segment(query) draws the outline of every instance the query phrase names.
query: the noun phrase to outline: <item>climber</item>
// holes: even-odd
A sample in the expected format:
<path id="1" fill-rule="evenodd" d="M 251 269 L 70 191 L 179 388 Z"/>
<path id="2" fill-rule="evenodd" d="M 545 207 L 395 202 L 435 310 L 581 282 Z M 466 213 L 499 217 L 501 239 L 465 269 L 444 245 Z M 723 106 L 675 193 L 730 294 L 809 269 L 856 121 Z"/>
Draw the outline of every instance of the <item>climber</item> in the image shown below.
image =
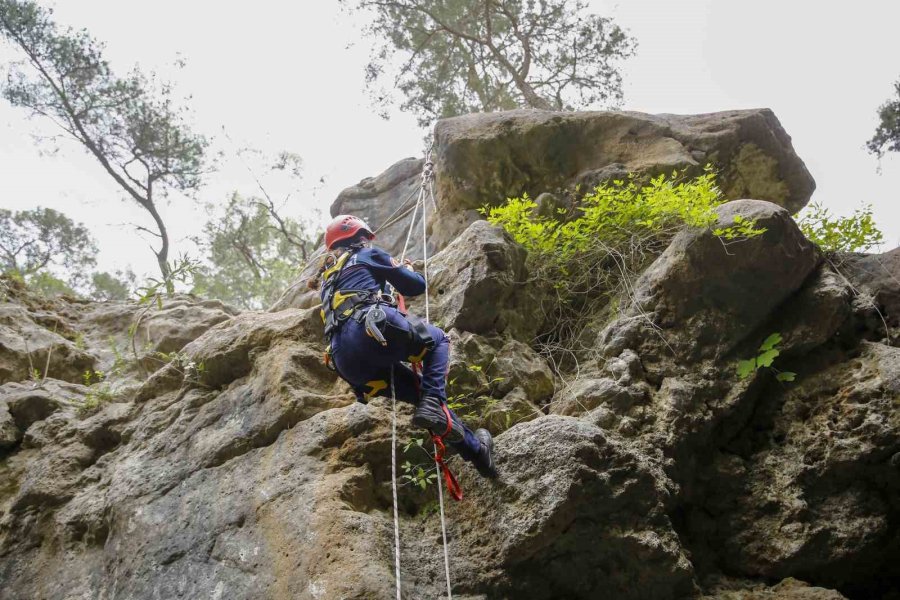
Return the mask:
<path id="1" fill-rule="evenodd" d="M 328 349 L 326 355 L 338 374 L 351 385 L 359 401 L 365 403 L 374 396 L 391 396 L 392 366 L 396 398 L 416 405 L 412 423 L 444 438 L 465 460 L 471 462 L 482 476 L 493 478 L 497 475 L 492 454 L 493 443 L 491 435 L 485 428 L 473 433 L 447 405 L 445 381 L 449 366 L 449 340 L 441 329 L 398 309 L 396 298 L 388 292 L 389 286 L 405 296 L 417 296 L 427 291 L 423 275 L 414 271 L 408 259 L 401 265 L 382 249 L 369 245 L 375 236 L 363 220 L 351 215 L 339 215 L 326 227 L 325 242 L 327 251 L 316 277 L 310 281 L 310 288 L 318 288 L 321 281 L 322 312 Z M 421 364 L 421 377 L 405 365 L 403 361 Z"/>

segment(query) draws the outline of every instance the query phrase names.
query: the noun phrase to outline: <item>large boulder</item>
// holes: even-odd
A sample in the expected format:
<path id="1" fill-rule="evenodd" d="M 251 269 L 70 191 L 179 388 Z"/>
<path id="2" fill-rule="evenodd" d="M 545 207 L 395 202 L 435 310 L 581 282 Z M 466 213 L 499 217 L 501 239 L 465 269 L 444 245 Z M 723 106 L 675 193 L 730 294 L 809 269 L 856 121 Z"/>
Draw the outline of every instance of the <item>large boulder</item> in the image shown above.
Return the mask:
<path id="1" fill-rule="evenodd" d="M 533 198 L 581 186 L 581 191 L 608 179 L 635 173 L 642 177 L 681 170 L 698 175 L 707 163 L 718 167 L 720 187 L 727 199 L 756 198 L 779 204 L 794 213 L 806 205 L 816 185 L 775 115 L 768 108 L 695 115 L 652 115 L 634 112 L 560 112 L 521 110 L 474 114 L 440 120 L 435 127 L 434 151 L 436 207 L 429 205 L 429 253 L 443 248 L 472 222 L 480 218 L 476 209 L 527 193 Z M 399 254 L 405 242 L 423 166 L 423 160 L 410 158 L 397 162 L 381 174 L 344 190 L 331 206 L 331 214 L 352 213 L 361 216 L 379 230 L 379 243 L 392 253 Z M 421 255 L 421 227 L 414 226 L 408 254 L 417 258 Z M 299 304 L 280 304 L 280 308 Z"/>
<path id="2" fill-rule="evenodd" d="M 454 328 L 483 335 L 508 334 L 520 340 L 529 341 L 541 325 L 540 304 L 533 286 L 529 284 L 525 265 L 526 251 L 512 240 L 503 230 L 484 221 L 474 222 L 448 247 L 429 261 L 429 296 L 431 304 L 431 320 L 446 329 Z M 417 314 L 425 315 L 422 299 L 416 299 L 409 305 Z"/>
<path id="3" fill-rule="evenodd" d="M 757 228 L 766 230 L 761 234 L 728 247 L 709 230 L 687 230 L 677 235 L 668 248 L 642 275 L 633 287 L 632 304 L 624 316 L 611 323 L 600 335 L 600 347 L 604 356 L 613 357 L 628 348 L 636 350 L 647 368 L 658 369 L 654 364 L 692 363 L 705 358 L 718 359 L 728 354 L 737 344 L 766 320 L 775 308 L 800 288 L 819 262 L 819 254 L 814 245 L 805 238 L 786 210 L 772 203 L 755 200 L 740 200 L 723 204 L 718 210 L 720 226 L 730 226 L 736 216 L 755 221 Z"/>
<path id="4" fill-rule="evenodd" d="M 681 598 L 693 592 L 692 568 L 665 509 L 670 497 L 664 476 L 629 447 L 610 438 L 601 429 L 569 417 L 550 416 L 514 427 L 498 438 L 497 460 L 501 475 L 496 483 L 472 486 L 468 502 L 453 506 L 449 517 L 455 525 L 456 546 L 455 571 L 461 588 L 486 591 L 489 597 L 568 598 L 596 598 L 599 589 L 613 598 Z"/>
<path id="5" fill-rule="evenodd" d="M 633 112 L 556 112 L 525 110 L 467 115 L 439 121 L 435 128 L 435 161 L 440 227 L 435 226 L 433 240 L 441 248 L 478 215 L 474 211 L 484 205 L 498 205 L 507 199 L 527 193 L 533 197 L 581 185 L 582 190 L 605 180 L 631 173 L 642 175 L 671 174 L 675 169 L 698 175 L 709 162 L 719 168 L 720 186 L 727 199 L 755 198 L 776 203 L 794 213 L 806 205 L 816 185 L 792 146 L 791 141 L 770 109 L 761 109 L 696 115 L 650 115 Z"/>

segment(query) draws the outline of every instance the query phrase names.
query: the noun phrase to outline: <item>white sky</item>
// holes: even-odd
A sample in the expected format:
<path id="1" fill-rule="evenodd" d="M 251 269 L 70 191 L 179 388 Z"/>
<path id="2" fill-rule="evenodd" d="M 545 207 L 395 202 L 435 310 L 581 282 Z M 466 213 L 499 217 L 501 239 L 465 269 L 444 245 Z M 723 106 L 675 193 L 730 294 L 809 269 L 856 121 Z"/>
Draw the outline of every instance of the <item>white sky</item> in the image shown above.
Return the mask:
<path id="1" fill-rule="evenodd" d="M 880 175 L 876 159 L 865 152 L 863 143 L 875 132 L 877 107 L 891 95 L 893 82 L 900 77 L 900 39 L 896 34 L 900 3 L 887 0 L 849 4 L 804 0 L 717 0 L 631 0 L 619 2 L 595 0 L 590 4 L 629 30 L 639 41 L 638 54 L 625 63 L 625 109 L 683 114 L 756 107 L 773 108 L 818 184 L 814 198 L 840 214 L 848 214 L 863 202 L 872 203 L 888 249 L 900 245 L 900 156 L 884 158 Z M 316 206 L 326 218 L 328 206 L 340 190 L 382 170 L 400 158 L 420 154 L 422 135 L 411 116 L 395 113 L 388 122 L 373 114 L 363 90 L 363 69 L 368 51 L 353 20 L 332 2 L 158 0 L 150 4 L 128 0 L 67 0 L 54 4 L 59 22 L 85 28 L 107 43 L 107 56 L 122 72 L 134 65 L 175 77 L 182 94 L 191 95 L 197 130 L 217 138 L 216 147 L 233 156 L 236 146 L 252 146 L 272 154 L 287 149 L 304 157 L 305 179 L 285 212 L 306 216 Z M 31 135 L 54 130 L 0 100 L 0 207 L 16 209 L 50 206 L 86 223 L 100 242 L 100 268 L 111 269 L 132 265 L 138 273 L 155 273 L 155 259 L 127 222 L 149 223 L 143 211 L 126 201 L 98 165 L 75 145 L 65 143 L 54 157 L 40 152 Z M 176 198 L 163 210 L 177 250 L 194 250 L 187 237 L 198 232 L 207 215 L 189 202 Z M 232 189 L 254 194 L 256 185 L 241 161 L 226 159 L 200 196 L 205 201 L 222 201 Z M 267 176 L 263 181 L 273 195 L 284 196 L 296 185 Z M 179 72 L 168 67 L 181 55 L 188 66 Z M 0 45 L 0 64 L 14 57 L 9 48 Z M 220 134 L 224 125 L 235 145 Z"/>

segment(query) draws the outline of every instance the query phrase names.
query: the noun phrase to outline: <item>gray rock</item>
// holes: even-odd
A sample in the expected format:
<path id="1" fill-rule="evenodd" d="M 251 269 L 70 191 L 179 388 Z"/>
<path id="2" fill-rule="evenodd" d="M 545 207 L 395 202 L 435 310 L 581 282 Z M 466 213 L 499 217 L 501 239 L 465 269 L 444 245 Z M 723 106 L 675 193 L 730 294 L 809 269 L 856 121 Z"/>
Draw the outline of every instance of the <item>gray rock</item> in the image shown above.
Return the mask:
<path id="1" fill-rule="evenodd" d="M 835 257 L 834 262 L 839 273 L 846 277 L 854 287 L 863 308 L 878 312 L 873 317 L 873 329 L 877 335 L 883 335 L 885 324 L 889 329 L 890 343 L 900 342 L 900 247 L 882 254 L 846 254 Z"/>
<path id="2" fill-rule="evenodd" d="M 729 352 L 746 336 L 768 318 L 774 308 L 798 290 L 818 263 L 819 256 L 814 246 L 806 240 L 786 210 L 768 202 L 752 200 L 728 202 L 719 209 L 719 225 L 728 227 L 737 215 L 756 220 L 757 227 L 766 229 L 765 233 L 727 249 L 709 230 L 687 230 L 677 235 L 669 247 L 642 275 L 634 286 L 633 306 L 624 317 L 613 322 L 602 333 L 599 341 L 603 355 L 614 356 L 629 348 L 637 351 L 646 368 L 659 370 L 662 364 L 695 362 L 703 358 L 721 358 Z"/>
<path id="3" fill-rule="evenodd" d="M 14 446 L 22 439 L 22 432 L 17 425 L 14 419 L 10 413 L 6 402 L 0 402 L 0 452 Z"/>
<path id="4" fill-rule="evenodd" d="M 761 402 L 752 419 L 719 453 L 704 478 L 707 489 L 699 492 L 704 508 L 690 515 L 691 535 L 704 541 L 725 568 L 747 576 L 775 578 L 806 573 L 815 575 L 816 581 L 829 586 L 870 585 L 878 578 L 898 577 L 900 571 L 893 557 L 900 547 L 900 539 L 890 524 L 896 514 L 895 499 L 900 491 L 900 474 L 890 460 L 900 447 L 900 349 L 865 342 L 858 358 L 828 365 L 818 371 L 802 373 L 802 380 Z"/>
<path id="5" fill-rule="evenodd" d="M 525 266 L 526 252 L 498 227 L 491 226 L 485 220 L 474 223 L 448 247 L 429 261 L 429 289 L 432 321 L 447 329 L 453 328 L 483 335 L 506 334 L 520 340 L 530 340 L 541 324 L 540 304 L 527 281 Z M 424 315 L 422 301 L 418 299 L 409 305 L 416 314 Z"/>
<path id="6" fill-rule="evenodd" d="M 617 412 L 625 413 L 635 402 L 634 391 L 609 378 L 579 378 L 571 385 L 564 388 L 554 399 L 551 405 L 551 411 L 556 414 L 567 415 L 578 415 L 591 411 L 599 406 L 615 406 Z"/>
<path id="7" fill-rule="evenodd" d="M 203 383 L 212 387 L 219 387 L 249 373 L 253 365 L 253 355 L 268 348 L 277 338 L 292 341 L 319 341 L 322 335 L 322 324 L 317 309 L 298 310 L 291 309 L 274 313 L 243 313 L 210 329 L 183 349 L 184 353 L 193 358 L 197 364 L 203 364 Z"/>
<path id="8" fill-rule="evenodd" d="M 763 584 L 756 584 L 745 582 L 720 586 L 701 597 L 701 600 L 846 600 L 845 596 L 834 590 L 813 586 L 793 578 L 786 578 L 777 584 L 770 587 Z"/>
<path id="9" fill-rule="evenodd" d="M 554 392 L 554 381 L 552 372 L 546 362 L 530 347 L 513 339 L 502 337 L 487 338 L 467 332 L 450 330 L 451 359 L 448 377 L 448 394 L 454 401 L 462 405 L 457 411 L 471 428 L 484 427 L 496 434 L 520 422 L 531 420 L 542 415 L 540 407 L 548 401 Z"/>
<path id="10" fill-rule="evenodd" d="M 824 344 L 833 338 L 851 315 L 851 303 L 853 296 L 851 288 L 842 277 L 828 268 L 822 267 L 787 304 L 779 311 L 769 330 L 781 333 L 784 338 L 780 346 L 783 353 L 802 355 Z"/>
<path id="11" fill-rule="evenodd" d="M 53 331 L 53 325 L 49 330 L 34 319 L 41 319 L 19 304 L 6 303 L 0 305 L 0 384 L 12 381 L 24 381 L 32 376 L 31 368 L 35 370 L 41 375 L 74 382 L 80 381 L 81 375 L 85 370 L 93 368 L 97 358 L 78 348 L 70 341 Z M 48 352 L 50 357 L 49 368 L 47 364 Z"/>
<path id="12" fill-rule="evenodd" d="M 659 472 L 654 470 L 635 452 L 606 436 L 600 429 L 571 417 L 549 416 L 514 427 L 498 438 L 497 462 L 501 475 L 496 484 L 473 486 L 468 502 L 453 506 L 449 516 L 455 528 L 459 553 L 455 558 L 457 578 L 468 589 L 476 582 L 495 590 L 491 597 L 522 596 L 533 598 L 595 598 L 600 590 L 614 598 L 678 598 L 692 592 L 692 567 L 680 547 L 677 536 L 665 512 L 669 494 Z"/>
<path id="13" fill-rule="evenodd" d="M 52 392 L 42 389 L 21 389 L 17 391 L 8 389 L 11 386 L 3 386 L 5 401 L 9 411 L 13 418 L 17 427 L 21 431 L 25 431 L 34 423 L 45 419 L 62 407 L 59 399 L 55 398 Z"/>
<path id="14" fill-rule="evenodd" d="M 218 301 L 180 298 L 166 302 L 161 310 L 154 310 L 141 320 L 138 330 L 138 342 L 141 346 L 150 345 L 153 351 L 167 353 L 180 351 L 183 347 L 204 333 L 213 326 L 236 315 L 238 311 Z"/>

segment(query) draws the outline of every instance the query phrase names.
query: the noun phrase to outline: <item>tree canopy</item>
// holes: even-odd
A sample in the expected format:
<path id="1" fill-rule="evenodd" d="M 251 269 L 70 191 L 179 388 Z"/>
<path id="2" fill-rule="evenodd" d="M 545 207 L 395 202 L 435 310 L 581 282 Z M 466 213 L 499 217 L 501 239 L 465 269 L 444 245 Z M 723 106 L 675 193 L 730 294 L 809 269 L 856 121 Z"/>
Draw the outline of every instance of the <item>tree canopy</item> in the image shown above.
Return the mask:
<path id="1" fill-rule="evenodd" d="M 123 78 L 114 74 L 103 56 L 104 46 L 85 30 L 62 29 L 53 22 L 51 10 L 44 9 L 31 0 L 0 0 L 0 34 L 19 50 L 24 59 L 10 66 L 3 94 L 12 105 L 30 110 L 33 115 L 49 119 L 93 156 L 128 197 L 148 212 L 156 228 L 138 227 L 159 239 L 158 249 L 154 250 L 163 277 L 168 273 L 169 235 L 158 209 L 159 198 L 171 191 L 187 192 L 198 189 L 204 174 L 206 139 L 190 130 L 186 123 L 184 110 L 175 105 L 171 86 L 157 82 L 136 69 Z"/>
<path id="2" fill-rule="evenodd" d="M 373 17 L 366 34 L 377 42 L 376 49 L 366 71 L 367 83 L 376 100 L 385 105 L 392 101 L 390 90 L 397 89 L 405 96 L 400 108 L 416 114 L 422 126 L 434 119 L 472 112 L 528 107 L 559 110 L 599 106 L 616 106 L 622 99 L 622 78 L 617 62 L 634 54 L 635 41 L 609 18 L 589 13 L 583 0 L 357 0 L 349 5 L 372 12 Z"/>
<path id="3" fill-rule="evenodd" d="M 261 309 L 274 302 L 305 264 L 315 247 L 315 239 L 308 224 L 280 215 L 276 205 L 269 199 L 262 200 L 234 193 L 230 198 L 221 217 L 210 219 L 204 226 L 202 234 L 196 241 L 205 251 L 208 264 L 194 275 L 194 292 L 200 295 L 216 298 L 247 309 Z"/>
<path id="4" fill-rule="evenodd" d="M 0 265 L 3 273 L 22 280 L 37 291 L 49 296 L 63 294 L 83 294 L 97 300 L 125 300 L 134 287 L 135 276 L 131 271 L 111 273 L 91 271 L 96 264 L 97 245 L 84 224 L 76 223 L 64 214 L 52 209 L 40 207 L 32 210 L 14 212 L 0 208 Z"/>
<path id="5" fill-rule="evenodd" d="M 65 215 L 55 210 L 40 207 L 32 210 L 12 212 L 6 209 L 0 209 L 0 256 L 4 272 L 14 273 L 23 278 L 28 278 L 40 272 L 56 267 L 64 270 L 72 275 L 76 281 L 86 279 L 89 269 L 95 265 L 96 244 L 88 231 L 83 225 L 75 223 Z"/>
<path id="6" fill-rule="evenodd" d="M 878 110 L 879 124 L 873 137 L 868 141 L 867 146 L 870 152 L 880 157 L 886 152 L 900 152 L 900 79 L 894 84 L 895 96 L 883 104 Z"/>

